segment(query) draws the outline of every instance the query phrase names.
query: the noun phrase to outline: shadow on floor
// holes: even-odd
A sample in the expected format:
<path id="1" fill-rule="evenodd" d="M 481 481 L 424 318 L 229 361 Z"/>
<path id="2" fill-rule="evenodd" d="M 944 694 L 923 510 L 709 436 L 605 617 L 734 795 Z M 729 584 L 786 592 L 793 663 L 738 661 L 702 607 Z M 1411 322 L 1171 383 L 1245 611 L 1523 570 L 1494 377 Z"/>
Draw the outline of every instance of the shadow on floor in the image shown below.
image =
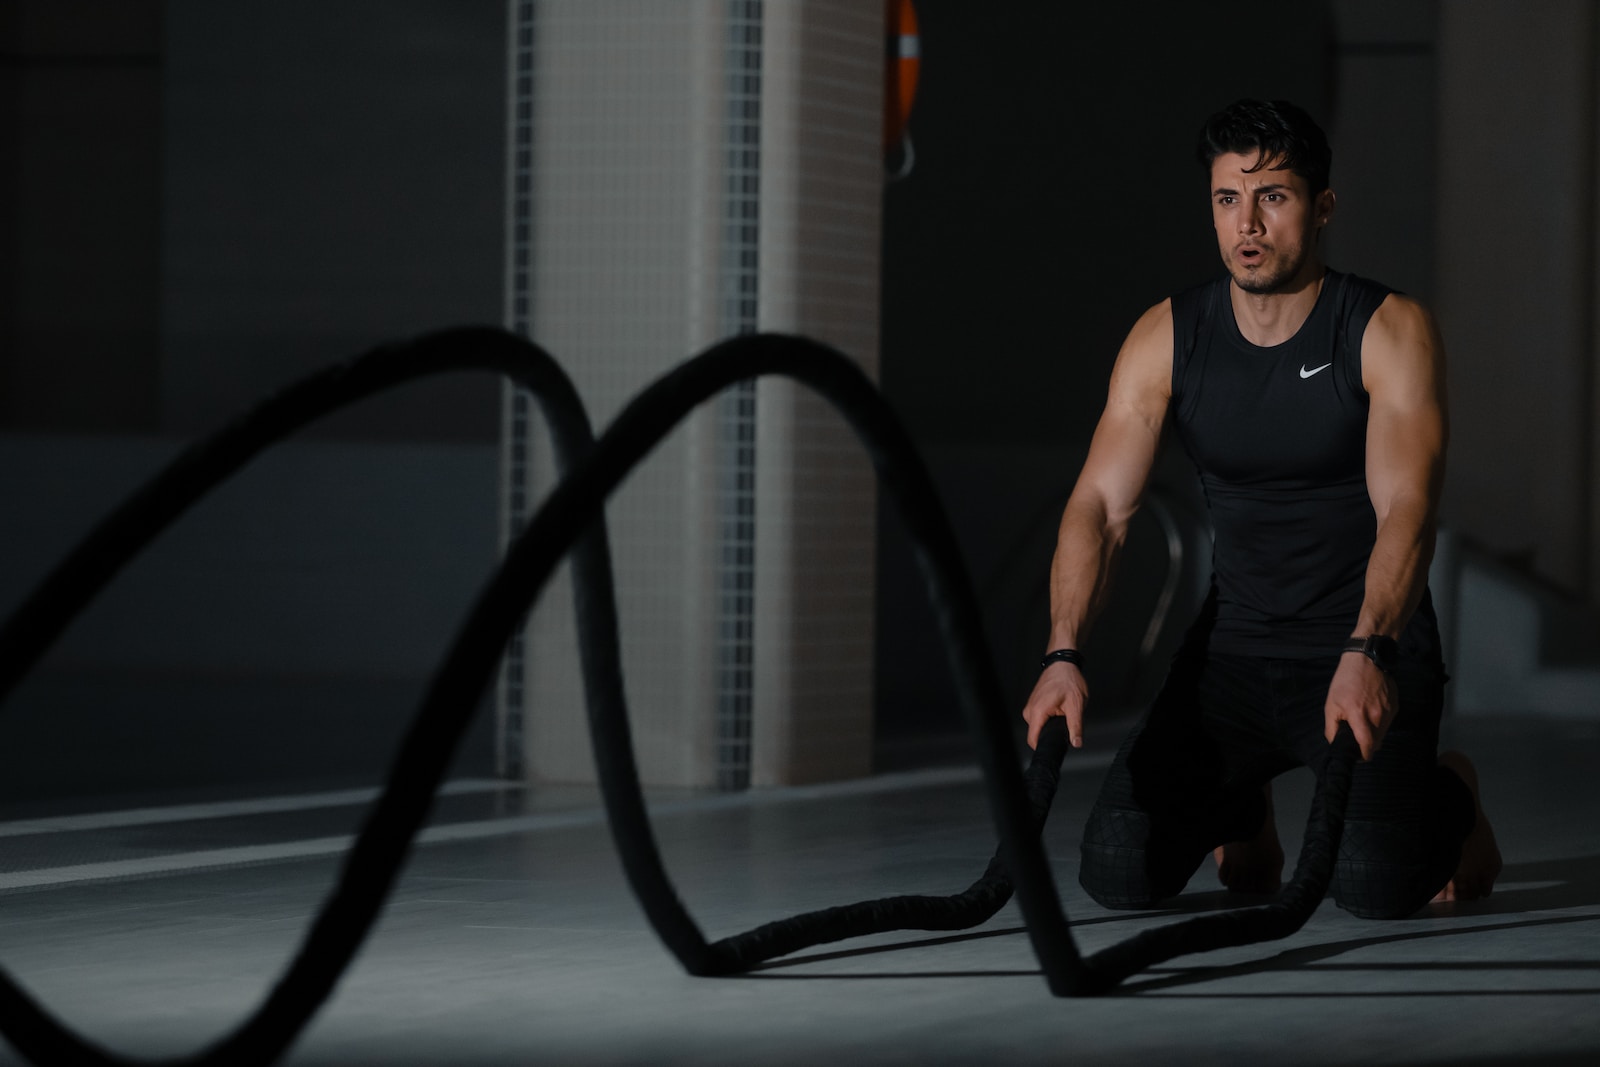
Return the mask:
<path id="1" fill-rule="evenodd" d="M 1600 972 L 1600 959 L 1370 962 L 1355 964 L 1323 964 L 1319 961 L 1363 948 L 1470 934 L 1570 924 L 1600 922 L 1599 914 L 1539 918 L 1521 921 L 1408 932 L 1341 940 L 1287 950 L 1268 958 L 1230 965 L 1174 969 L 1156 967 L 1145 973 L 1154 977 L 1126 983 L 1108 996 L 1132 996 L 1227 978 L 1279 971 L 1395 973 L 1404 972 L 1458 973 L 1492 971 L 1522 972 L 1546 970 Z M 1391 997 L 1600 995 L 1600 987 L 1529 988 L 1525 986 L 1513 989 L 1445 989 L 1435 988 L 1375 993 L 1342 990 L 1176 994 L 1212 998 L 1339 998 L 1369 996 Z"/>
<path id="2" fill-rule="evenodd" d="M 751 969 L 750 975 L 806 964 L 975 941 L 1004 936 L 1026 935 L 1026 927 L 1010 927 L 996 930 L 985 930 L 818 953 L 769 961 Z M 1078 927 L 1164 916 L 1174 917 L 1268 903 L 1272 897 L 1235 894 L 1220 890 L 1182 895 L 1169 906 L 1157 909 L 1121 912 L 1070 921 L 1073 927 Z M 834 977 L 832 975 L 773 975 L 769 973 L 763 977 L 804 978 Z M 973 976 L 1022 973 L 1043 974 L 1036 970 L 1027 972 L 973 972 Z M 934 976 L 908 973 L 905 977 Z"/>
<path id="3" fill-rule="evenodd" d="M 1319 962 L 1360 948 L 1483 932 L 1600 921 L 1600 915 L 1573 915 L 1430 930 L 1411 929 L 1290 949 L 1265 959 L 1224 966 L 1151 969 L 1144 980 L 1126 983 L 1112 995 L 1135 995 L 1238 976 L 1285 970 L 1341 972 L 1427 972 L 1579 970 L 1600 972 L 1600 960 L 1517 960 L 1327 964 Z M 1430 906 L 1417 918 L 1515 914 L 1600 905 L 1600 854 L 1583 857 L 1507 865 L 1500 878 L 1503 884 L 1535 883 L 1525 888 L 1514 888 L 1478 902 Z M 772 973 L 793 966 L 1026 934 L 1026 927 L 1010 927 L 799 956 L 765 963 L 743 977 L 781 979 L 1004 977 L 1042 974 L 1041 970 L 1005 970 L 803 974 Z M 1174 917 L 1262 903 L 1223 891 L 1184 894 L 1172 908 L 1097 916 L 1072 922 L 1075 927 L 1164 916 Z M 1597 995 L 1600 988 L 1477 990 L 1386 992 L 1384 996 L 1498 995 Z M 1302 992 L 1277 993 L 1189 994 L 1200 996 L 1343 997 L 1372 995 L 1348 991 Z"/>
<path id="4" fill-rule="evenodd" d="M 1499 881 L 1504 888 L 1483 901 L 1453 905 L 1447 913 L 1441 905 L 1440 914 L 1499 914 L 1600 905 L 1600 854 L 1589 856 L 1509 864 L 1502 870 Z M 1523 887 L 1519 883 L 1546 883 Z"/>
<path id="5" fill-rule="evenodd" d="M 1234 976 L 1281 970 L 1427 972 L 1578 970 L 1600 972 L 1600 960 L 1518 960 L 1325 964 L 1318 962 L 1360 948 L 1495 931 L 1600 921 L 1598 914 L 1527 918 L 1520 921 L 1458 926 L 1435 930 L 1407 930 L 1290 949 L 1267 959 L 1220 967 L 1186 968 L 1174 973 L 1151 970 L 1153 977 L 1123 985 L 1118 994 L 1133 995 Z M 1510 888 L 1482 901 L 1428 906 L 1418 917 L 1461 917 L 1527 914 L 1533 912 L 1600 906 L 1600 854 L 1581 857 L 1510 864 L 1501 872 L 1501 884 L 1534 883 L 1524 888 Z M 1567 988 L 1547 989 L 1422 991 L 1383 994 L 1426 996 L 1451 995 L 1595 995 L 1600 989 Z M 1302 992 L 1278 994 L 1205 994 L 1252 996 L 1351 996 L 1363 994 Z"/>

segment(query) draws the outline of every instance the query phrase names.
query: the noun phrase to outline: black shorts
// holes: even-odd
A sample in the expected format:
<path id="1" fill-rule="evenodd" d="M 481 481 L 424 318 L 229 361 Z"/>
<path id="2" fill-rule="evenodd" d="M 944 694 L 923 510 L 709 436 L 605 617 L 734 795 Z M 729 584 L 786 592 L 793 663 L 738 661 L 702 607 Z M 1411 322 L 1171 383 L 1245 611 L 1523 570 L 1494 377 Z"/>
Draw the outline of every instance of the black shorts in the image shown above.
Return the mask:
<path id="1" fill-rule="evenodd" d="M 1176 895 L 1215 847 L 1255 836 L 1267 812 L 1261 786 L 1287 769 L 1308 765 L 1320 778 L 1328 753 L 1323 716 L 1327 690 L 1340 658 L 1288 659 L 1209 653 L 1203 631 L 1186 642 L 1150 710 L 1121 746 L 1089 817 L 1082 842 L 1081 884 L 1097 902 L 1112 908 L 1144 908 Z M 1395 669 L 1400 708 L 1375 757 L 1355 767 L 1345 829 L 1330 891 L 1340 906 L 1362 917 L 1403 917 L 1416 911 L 1439 891 L 1455 872 L 1462 843 L 1475 822 L 1475 802 L 1461 778 L 1436 763 L 1444 677 L 1442 667 L 1407 659 Z"/>

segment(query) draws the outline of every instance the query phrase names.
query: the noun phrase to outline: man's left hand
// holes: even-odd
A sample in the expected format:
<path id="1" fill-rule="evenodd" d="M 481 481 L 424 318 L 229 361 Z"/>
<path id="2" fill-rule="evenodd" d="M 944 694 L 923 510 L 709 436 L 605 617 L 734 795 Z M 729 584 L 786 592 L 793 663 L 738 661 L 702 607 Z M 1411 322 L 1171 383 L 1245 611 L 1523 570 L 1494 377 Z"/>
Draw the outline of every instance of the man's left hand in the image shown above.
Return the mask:
<path id="1" fill-rule="evenodd" d="M 1348 723 L 1360 749 L 1363 760 L 1370 760 L 1380 746 L 1398 706 L 1398 693 L 1394 681 L 1366 656 L 1354 653 L 1343 655 L 1330 686 L 1325 708 L 1325 736 L 1331 744 L 1341 721 Z"/>

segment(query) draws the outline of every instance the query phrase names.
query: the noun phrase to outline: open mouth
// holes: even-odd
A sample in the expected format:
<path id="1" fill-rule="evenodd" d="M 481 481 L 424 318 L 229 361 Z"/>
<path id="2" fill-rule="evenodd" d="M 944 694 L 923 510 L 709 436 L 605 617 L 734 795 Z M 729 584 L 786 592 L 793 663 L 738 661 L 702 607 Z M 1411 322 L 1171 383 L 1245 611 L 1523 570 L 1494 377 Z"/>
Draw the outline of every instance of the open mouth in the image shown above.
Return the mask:
<path id="1" fill-rule="evenodd" d="M 1244 264 L 1249 265 L 1255 264 L 1259 262 L 1264 253 L 1262 249 L 1251 247 L 1240 248 L 1238 254 L 1240 259 Z"/>

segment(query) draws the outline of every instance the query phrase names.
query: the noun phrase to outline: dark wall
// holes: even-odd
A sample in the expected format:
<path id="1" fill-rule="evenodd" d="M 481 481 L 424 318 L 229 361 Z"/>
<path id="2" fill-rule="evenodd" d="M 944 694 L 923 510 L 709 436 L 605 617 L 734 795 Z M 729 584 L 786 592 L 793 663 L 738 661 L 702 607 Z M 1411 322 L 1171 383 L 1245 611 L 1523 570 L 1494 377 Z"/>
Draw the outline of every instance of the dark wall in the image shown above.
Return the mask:
<path id="1" fill-rule="evenodd" d="M 158 307 L 160 172 L 161 6 L 159 0 L 10 0 L 0 8 L 0 428 L 65 432 L 151 432 L 158 422 Z"/>
<path id="2" fill-rule="evenodd" d="M 250 4 L 167 0 L 166 39 L 162 412 L 167 431 L 190 435 L 288 380 L 377 342 L 440 326 L 501 321 L 505 5 L 441 0 L 295 0 Z M 409 389 L 338 418 L 320 433 L 362 439 L 493 441 L 498 437 L 497 384 L 486 376 Z"/>
<path id="3" fill-rule="evenodd" d="M 416 0 L 243 3 L 168 0 L 14 0 L 0 15 L 0 429 L 66 433 L 195 435 L 303 373 L 381 341 L 444 325 L 501 320 L 505 6 Z M 362 440 L 494 442 L 498 434 L 497 383 L 485 376 L 406 390 L 314 430 L 313 435 Z"/>
<path id="4" fill-rule="evenodd" d="M 445 325 L 499 321 L 503 245 L 505 4 L 429 0 L 243 3 L 178 0 L 20 0 L 0 6 L 0 555 L 0 615 L 18 602 L 100 516 L 192 440 L 295 378 L 386 340 Z M 263 457 L 143 554 L 77 622 L 5 708 L 12 730 L 0 761 L 0 795 L 6 802 L 171 787 L 262 788 L 296 779 L 371 780 L 385 764 L 428 676 L 496 556 L 499 381 L 485 374 L 430 380 L 333 418 Z M 491 772 L 491 719 L 481 715 L 459 756 L 458 771 Z"/>

